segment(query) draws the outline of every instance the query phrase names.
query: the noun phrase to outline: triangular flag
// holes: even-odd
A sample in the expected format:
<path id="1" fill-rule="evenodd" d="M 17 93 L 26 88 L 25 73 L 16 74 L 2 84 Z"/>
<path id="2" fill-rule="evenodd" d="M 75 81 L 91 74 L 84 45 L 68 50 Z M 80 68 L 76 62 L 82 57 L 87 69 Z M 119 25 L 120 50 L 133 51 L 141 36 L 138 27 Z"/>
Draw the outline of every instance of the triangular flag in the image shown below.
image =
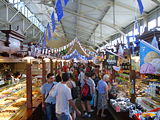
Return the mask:
<path id="1" fill-rule="evenodd" d="M 127 45 L 129 49 L 130 47 L 130 36 L 126 36 L 127 41 Z"/>
<path id="2" fill-rule="evenodd" d="M 137 0 L 139 8 L 140 14 L 142 15 L 144 8 L 141 0 Z"/>
<path id="3" fill-rule="evenodd" d="M 134 28 L 134 29 L 138 29 L 138 33 L 140 34 L 140 26 L 138 22 L 137 17 L 135 17 Z"/>
<path id="4" fill-rule="evenodd" d="M 52 31 L 54 32 L 56 25 L 55 27 L 55 22 L 54 11 L 53 12 L 51 16 L 52 26 Z"/>
<path id="5" fill-rule="evenodd" d="M 61 0 L 58 0 L 56 4 L 56 10 L 58 18 L 58 22 L 62 19 L 63 15 L 63 10 Z"/>
<path id="6" fill-rule="evenodd" d="M 157 48 L 158 49 L 159 49 L 157 40 L 155 36 L 154 36 L 152 40 L 152 44 L 151 42 L 152 46 L 153 46 Z"/>
<path id="7" fill-rule="evenodd" d="M 47 26 L 48 34 L 48 40 L 51 40 L 51 34 L 49 22 Z"/>
<path id="8" fill-rule="evenodd" d="M 65 6 L 66 6 L 69 1 L 70 0 L 64 0 Z"/>
<path id="9" fill-rule="evenodd" d="M 46 33 L 45 31 L 42 37 L 42 48 L 43 50 L 46 46 Z"/>
<path id="10" fill-rule="evenodd" d="M 124 52 L 124 51 L 121 45 L 119 46 L 118 55 L 123 56 Z"/>

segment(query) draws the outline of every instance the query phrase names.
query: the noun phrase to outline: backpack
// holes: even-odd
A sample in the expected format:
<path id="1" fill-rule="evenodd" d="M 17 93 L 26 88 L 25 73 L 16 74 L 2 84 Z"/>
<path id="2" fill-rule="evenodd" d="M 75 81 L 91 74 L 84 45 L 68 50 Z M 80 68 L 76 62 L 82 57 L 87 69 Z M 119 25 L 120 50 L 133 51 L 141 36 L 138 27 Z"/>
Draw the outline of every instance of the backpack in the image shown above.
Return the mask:
<path id="1" fill-rule="evenodd" d="M 78 91 L 77 87 L 74 87 L 72 82 L 71 81 L 72 86 L 71 91 L 72 98 L 74 99 L 78 98 Z"/>
<path id="2" fill-rule="evenodd" d="M 81 94 L 84 98 L 85 97 L 90 95 L 90 87 L 86 82 L 86 80 L 84 80 L 85 83 L 81 89 Z"/>
<path id="3" fill-rule="evenodd" d="M 75 87 L 71 88 L 72 99 L 73 98 L 74 99 L 78 98 L 78 91 L 77 87 Z"/>

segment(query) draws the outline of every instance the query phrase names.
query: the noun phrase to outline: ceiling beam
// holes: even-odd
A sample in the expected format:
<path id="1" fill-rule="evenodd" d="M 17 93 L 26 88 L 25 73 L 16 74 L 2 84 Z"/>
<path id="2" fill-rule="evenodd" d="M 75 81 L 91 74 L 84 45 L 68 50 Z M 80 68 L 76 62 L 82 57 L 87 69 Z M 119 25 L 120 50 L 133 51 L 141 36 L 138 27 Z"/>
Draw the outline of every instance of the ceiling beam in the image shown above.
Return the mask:
<path id="1" fill-rule="evenodd" d="M 91 42 L 89 42 L 82 39 L 86 39 L 87 38 L 83 36 L 79 36 L 76 38 L 80 38 L 78 39 L 82 38 L 81 43 L 83 43 L 83 44 L 86 43 L 90 45 L 96 47 L 100 47 L 98 46 L 98 42 L 95 44 L 94 44 Z M 76 33 L 70 32 L 67 33 L 71 34 L 75 34 Z M 62 32 L 61 30 L 60 32 Z M 87 44 L 85 44 L 85 45 L 86 45 Z"/>
<path id="2" fill-rule="evenodd" d="M 92 8 L 93 10 L 97 10 L 101 12 L 105 13 L 105 11 L 97 7 L 92 6 L 81 2 L 80 4 L 89 8 Z"/>
<path id="3" fill-rule="evenodd" d="M 91 34 L 90 32 L 93 30 L 88 28 L 90 27 L 81 26 L 83 25 L 79 25 L 78 24 L 77 29 L 83 29 L 81 30 L 87 32 Z M 67 21 L 65 22 L 69 23 L 73 24 L 74 23 L 68 20 L 63 19 L 63 21 L 61 22 Z M 100 34 L 100 32 L 98 32 L 96 33 Z M 100 37 L 98 36 L 97 36 L 95 37 Z M 72 29 L 74 29 L 73 27 Z M 103 35 L 102 37 L 104 37 Z M 68 26 L 68 28 L 69 28 L 69 27 Z"/>
<path id="4" fill-rule="evenodd" d="M 160 0 L 151 0 L 158 5 L 160 5 Z"/>
<path id="5" fill-rule="evenodd" d="M 83 28 L 80 29 L 77 29 L 77 31 L 82 33 L 83 34 L 84 33 L 88 35 L 92 34 L 88 32 L 90 31 L 87 31 Z M 73 27 L 65 26 L 63 27 L 69 30 L 73 30 L 75 28 Z M 101 39 L 101 37 L 95 36 L 96 38 Z"/>
<path id="6" fill-rule="evenodd" d="M 110 6 L 106 8 L 105 12 L 104 12 L 99 20 L 101 23 L 102 21 L 106 15 L 110 8 Z M 93 34 L 93 32 L 94 34 L 99 25 L 99 23 L 97 23 L 94 28 L 89 38 L 88 37 L 88 42 L 89 40 Z M 102 33 L 101 32 L 101 34 L 102 34 Z"/>
<path id="7" fill-rule="evenodd" d="M 77 29 L 78 23 L 78 17 L 77 15 L 75 21 L 76 19 L 75 23 L 76 22 L 75 28 L 76 26 L 75 30 L 76 34 L 77 37 L 78 33 Z M 77 0 L 77 13 L 79 13 L 80 9 L 80 0 Z"/>
<path id="8" fill-rule="evenodd" d="M 131 11 L 135 12 L 139 14 L 139 12 L 138 8 L 134 7 L 133 6 L 135 5 L 131 6 L 129 5 L 118 1 L 112 2 L 114 1 L 110 1 L 111 3 L 111 5 L 112 7 L 114 3 L 116 6 L 122 7 Z M 145 10 L 143 14 L 146 14 Z"/>
<path id="9" fill-rule="evenodd" d="M 77 36 L 78 39 L 78 37 L 84 39 L 81 41 L 86 41 L 87 40 L 85 36 L 86 36 L 85 32 L 84 34 L 80 35 Z M 77 35 L 73 32 L 69 31 L 65 32 L 72 35 Z M 97 40 L 96 43 L 99 43 Z M 58 31 L 61 32 L 63 31 Z"/>
<path id="10" fill-rule="evenodd" d="M 110 24 L 106 22 L 102 22 L 94 18 L 89 17 L 81 14 L 79 13 L 71 12 L 73 11 L 68 8 L 64 8 L 64 11 L 72 14 L 78 16 L 89 20 L 97 23 L 102 24 L 115 30 L 119 32 L 124 35 L 126 34 L 118 27 L 120 26 L 115 25 L 115 26 Z"/>

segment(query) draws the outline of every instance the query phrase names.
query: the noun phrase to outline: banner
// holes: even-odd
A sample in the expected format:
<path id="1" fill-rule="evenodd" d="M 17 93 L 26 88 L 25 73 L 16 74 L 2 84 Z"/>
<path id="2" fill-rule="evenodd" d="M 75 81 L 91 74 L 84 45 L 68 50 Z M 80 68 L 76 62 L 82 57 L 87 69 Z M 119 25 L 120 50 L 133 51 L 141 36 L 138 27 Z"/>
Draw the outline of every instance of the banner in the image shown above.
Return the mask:
<path id="1" fill-rule="evenodd" d="M 159 75 L 160 71 L 160 50 L 159 50 L 150 44 L 142 40 L 141 42 L 140 40 L 140 73 L 156 74 L 158 73 Z"/>
<path id="2" fill-rule="evenodd" d="M 52 26 L 52 31 L 54 32 L 56 25 L 55 27 L 55 22 L 54 11 L 53 12 L 51 16 Z"/>
<path id="3" fill-rule="evenodd" d="M 42 48 L 43 50 L 46 46 L 46 31 L 45 31 L 42 37 Z"/>
<path id="4" fill-rule="evenodd" d="M 65 6 L 66 6 L 69 1 L 70 0 L 64 0 Z"/>
<path id="5" fill-rule="evenodd" d="M 47 26 L 48 34 L 48 40 L 51 40 L 51 34 L 49 22 Z"/>
<path id="6" fill-rule="evenodd" d="M 56 4 L 56 10 L 58 18 L 58 22 L 62 19 L 63 15 L 63 10 L 61 0 L 58 0 Z"/>
<path id="7" fill-rule="evenodd" d="M 141 0 L 137 0 L 139 8 L 140 14 L 142 15 L 144 8 Z"/>

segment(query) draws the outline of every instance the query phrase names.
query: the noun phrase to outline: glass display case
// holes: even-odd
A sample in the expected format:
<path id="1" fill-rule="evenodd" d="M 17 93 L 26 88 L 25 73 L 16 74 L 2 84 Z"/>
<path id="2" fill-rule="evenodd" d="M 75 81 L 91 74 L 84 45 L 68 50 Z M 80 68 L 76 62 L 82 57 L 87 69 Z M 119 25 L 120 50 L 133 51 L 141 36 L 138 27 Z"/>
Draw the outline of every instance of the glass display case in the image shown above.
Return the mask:
<path id="1" fill-rule="evenodd" d="M 22 107 L 24 107 L 26 103 L 26 82 L 25 77 L 22 81 L 17 84 L 8 85 L 1 88 L 0 89 L 0 120 L 9 120 L 19 112 L 17 111 L 20 111 Z M 33 100 L 40 95 L 40 89 L 39 91 L 40 85 L 40 81 L 34 78 L 32 84 L 33 82 L 32 87 L 32 92 L 33 98 L 32 98 Z"/>
<path id="2" fill-rule="evenodd" d="M 129 98 L 132 96 L 130 95 L 131 89 L 131 85 L 129 73 L 129 70 L 123 70 L 123 72 L 117 73 L 116 74 L 115 82 L 116 82 L 118 86 L 117 85 L 118 91 L 118 96 L 116 97 L 120 98 L 124 97 L 125 98 Z"/>
<path id="3" fill-rule="evenodd" d="M 136 82 L 136 103 L 141 104 L 143 108 L 147 111 L 149 111 L 158 107 L 160 107 L 160 80 L 159 75 L 143 75 L 141 79 L 137 79 Z"/>

